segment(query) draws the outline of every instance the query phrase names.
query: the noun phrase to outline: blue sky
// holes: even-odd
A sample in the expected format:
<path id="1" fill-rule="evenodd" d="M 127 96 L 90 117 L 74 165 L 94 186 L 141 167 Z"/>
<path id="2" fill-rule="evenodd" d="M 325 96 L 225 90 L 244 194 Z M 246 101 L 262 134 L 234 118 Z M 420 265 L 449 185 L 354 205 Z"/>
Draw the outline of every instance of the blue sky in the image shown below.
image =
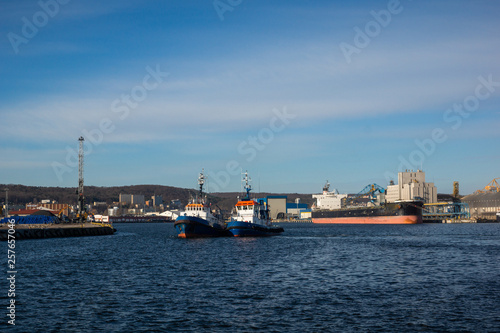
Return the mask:
<path id="1" fill-rule="evenodd" d="M 197 175 L 204 167 L 209 179 L 209 191 L 236 191 L 240 189 L 240 170 L 249 170 L 256 191 L 317 193 L 327 179 L 341 192 L 358 192 L 371 182 L 384 186 L 401 169 L 424 167 L 428 181 L 434 181 L 440 193 L 451 193 L 453 181 L 459 181 L 464 195 L 482 187 L 499 175 L 500 57 L 500 3 L 496 1 L 359 1 L 348 4 L 342 1 L 111 1 L 43 0 L 39 1 L 4 1 L 0 13 L 0 183 L 46 186 L 77 187 L 78 170 L 73 160 L 81 134 L 86 136 L 85 184 L 100 186 L 155 184 L 195 188 Z"/>

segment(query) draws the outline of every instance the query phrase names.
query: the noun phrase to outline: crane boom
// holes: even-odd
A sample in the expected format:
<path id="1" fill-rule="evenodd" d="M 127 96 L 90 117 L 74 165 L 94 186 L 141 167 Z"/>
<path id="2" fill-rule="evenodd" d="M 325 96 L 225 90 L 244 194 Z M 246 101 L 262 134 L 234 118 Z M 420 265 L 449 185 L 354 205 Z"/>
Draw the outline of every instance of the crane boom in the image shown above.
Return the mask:
<path id="1" fill-rule="evenodd" d="M 500 192 L 500 186 L 498 182 L 499 180 L 500 182 L 500 178 L 495 178 L 482 189 L 476 191 L 472 194 L 478 194 L 490 192 Z"/>
<path id="2" fill-rule="evenodd" d="M 486 186 L 485 186 L 484 190 L 487 191 L 493 191 L 500 192 L 500 186 L 497 181 L 498 180 L 500 180 L 500 178 L 495 178 Z"/>
<path id="3" fill-rule="evenodd" d="M 365 187 L 364 189 L 354 196 L 346 200 L 346 204 L 349 203 L 356 201 L 359 198 L 368 194 L 372 203 L 377 199 L 376 196 L 377 193 L 385 193 L 385 189 L 382 187 L 374 183 L 375 184 L 370 184 L 366 186 Z"/>

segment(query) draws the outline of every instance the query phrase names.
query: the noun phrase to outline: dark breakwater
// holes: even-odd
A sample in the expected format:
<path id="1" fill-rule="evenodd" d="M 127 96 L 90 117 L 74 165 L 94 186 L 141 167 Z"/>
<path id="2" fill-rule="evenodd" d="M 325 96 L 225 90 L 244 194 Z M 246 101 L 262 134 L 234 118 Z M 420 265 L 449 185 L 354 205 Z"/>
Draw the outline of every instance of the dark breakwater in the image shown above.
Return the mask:
<path id="1" fill-rule="evenodd" d="M 56 226 L 47 227 L 43 227 L 33 226 L 35 227 L 21 229 L 17 228 L 14 235 L 16 240 L 29 239 L 54 238 L 63 237 L 77 237 L 90 236 L 111 235 L 114 233 L 115 229 L 111 227 L 82 227 L 78 226 L 61 228 Z M 0 232 L 0 241 L 6 241 L 8 238 L 8 229 L 2 229 Z"/>

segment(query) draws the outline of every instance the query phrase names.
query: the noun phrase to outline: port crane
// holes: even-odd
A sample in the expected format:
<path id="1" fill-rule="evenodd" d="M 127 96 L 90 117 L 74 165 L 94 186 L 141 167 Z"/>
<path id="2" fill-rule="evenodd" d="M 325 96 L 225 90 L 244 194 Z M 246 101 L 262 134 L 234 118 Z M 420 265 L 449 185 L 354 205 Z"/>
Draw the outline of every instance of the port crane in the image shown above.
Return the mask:
<path id="1" fill-rule="evenodd" d="M 374 203 L 377 199 L 376 194 L 379 193 L 385 193 L 386 190 L 382 187 L 374 183 L 375 184 L 370 184 L 368 185 L 362 190 L 354 196 L 346 199 L 345 203 L 347 204 L 351 203 L 355 201 L 359 198 L 368 195 L 370 198 L 370 202 Z"/>
<path id="2" fill-rule="evenodd" d="M 82 223 L 86 220 L 87 217 L 85 212 L 84 203 L 84 180 L 83 176 L 84 160 L 84 154 L 83 147 L 84 139 L 82 135 L 79 139 L 79 155 L 78 153 L 79 161 L 79 176 L 77 193 L 78 197 L 78 209 L 77 220 Z"/>
<path id="3" fill-rule="evenodd" d="M 498 182 L 499 180 L 500 182 L 500 178 L 495 178 L 489 183 L 483 189 L 475 191 L 474 194 L 486 193 L 491 192 L 500 192 L 500 186 Z"/>

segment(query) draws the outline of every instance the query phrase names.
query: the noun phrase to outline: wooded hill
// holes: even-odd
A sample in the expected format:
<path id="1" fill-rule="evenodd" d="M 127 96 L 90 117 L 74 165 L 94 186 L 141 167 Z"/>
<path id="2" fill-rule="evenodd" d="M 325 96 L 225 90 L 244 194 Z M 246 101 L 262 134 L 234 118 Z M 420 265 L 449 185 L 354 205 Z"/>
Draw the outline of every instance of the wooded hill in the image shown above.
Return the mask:
<path id="1" fill-rule="evenodd" d="M 144 195 L 147 202 L 153 195 L 161 195 L 165 205 L 169 204 L 171 200 L 179 199 L 184 206 L 198 191 L 195 189 L 187 189 L 168 186 L 156 185 L 134 185 L 132 186 L 104 187 L 90 186 L 85 186 L 84 191 L 86 203 L 101 202 L 105 202 L 109 205 L 119 201 L 119 194 L 131 194 Z M 74 205 L 77 204 L 76 188 L 28 186 L 11 184 L 0 184 L 0 203 L 4 205 L 5 197 L 5 188 L 8 188 L 9 204 L 20 205 L 24 205 L 27 203 L 37 203 L 44 199 L 54 200 L 59 203 Z M 242 197 L 244 194 L 233 192 L 223 192 L 221 193 L 212 193 L 208 194 L 209 200 L 213 205 L 217 205 L 224 210 L 231 210 L 236 203 L 238 196 Z M 310 206 L 313 201 L 311 194 L 256 193 L 252 193 L 252 198 L 260 198 L 272 195 L 287 195 L 289 202 L 295 202 L 295 198 L 300 198 L 301 203 L 306 203 Z"/>

